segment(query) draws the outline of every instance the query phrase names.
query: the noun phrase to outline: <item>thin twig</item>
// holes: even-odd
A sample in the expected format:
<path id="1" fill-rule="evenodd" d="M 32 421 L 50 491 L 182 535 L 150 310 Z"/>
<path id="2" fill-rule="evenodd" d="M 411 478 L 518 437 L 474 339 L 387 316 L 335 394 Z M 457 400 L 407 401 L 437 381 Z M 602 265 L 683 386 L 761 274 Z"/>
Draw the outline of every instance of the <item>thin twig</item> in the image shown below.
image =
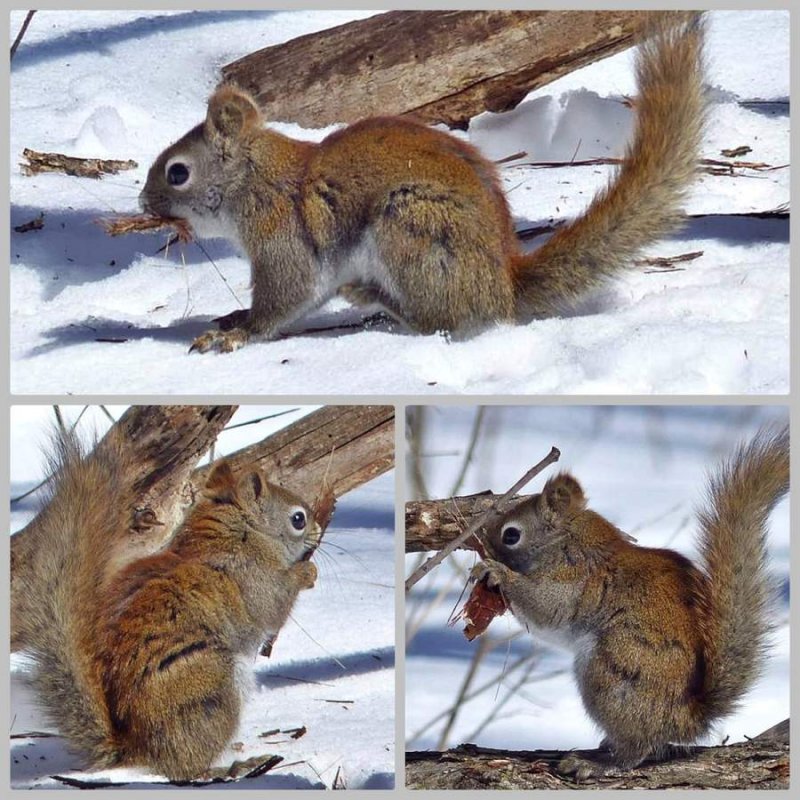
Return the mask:
<path id="1" fill-rule="evenodd" d="M 25 34 L 36 11 L 37 10 L 29 10 L 27 13 L 19 32 L 10 49 L 10 59 L 13 59 L 15 53 Z"/>
<path id="2" fill-rule="evenodd" d="M 195 241 L 195 243 L 207 259 L 230 294 L 236 301 L 240 308 L 244 309 L 245 307 L 234 290 L 229 283 L 227 279 L 209 253 L 200 241 Z"/>
<path id="3" fill-rule="evenodd" d="M 412 409 L 408 409 L 407 416 L 409 439 L 409 467 L 411 483 L 413 490 L 413 494 L 416 499 L 429 499 L 429 494 L 421 464 L 423 440 L 429 409 L 424 406 L 417 406 Z"/>
<path id="4" fill-rule="evenodd" d="M 529 470 L 489 509 L 485 513 L 474 520 L 460 535 L 455 538 L 437 553 L 423 563 L 405 582 L 405 588 L 408 592 L 416 583 L 472 536 L 482 527 L 501 514 L 506 508 L 509 502 L 519 490 L 550 464 L 555 463 L 560 457 L 560 452 L 556 447 L 552 447 L 550 453 L 537 464 Z"/>
<path id="5" fill-rule="evenodd" d="M 515 661 L 503 672 L 499 672 L 468 694 L 463 699 L 464 703 L 471 701 L 501 682 L 525 663 L 533 657 L 533 653 L 526 653 Z M 408 744 L 413 743 L 426 733 L 432 726 L 451 712 L 452 705 L 429 720 L 420 728 L 408 737 Z M 507 640 L 491 640 L 495 649 Z M 509 641 L 517 637 L 520 633 L 516 633 L 508 637 Z"/>
<path id="6" fill-rule="evenodd" d="M 529 154 L 525 151 L 520 151 L 515 153 L 496 160 L 493 162 L 497 165 L 502 165 L 525 157 Z"/>
<path id="7" fill-rule="evenodd" d="M 478 668 L 486 655 L 492 649 L 489 638 L 481 638 L 474 652 L 467 672 L 460 687 L 455 701 L 451 709 L 439 738 L 436 748 L 438 750 L 444 750 L 451 731 L 468 691 L 476 676 Z"/>
<path id="8" fill-rule="evenodd" d="M 773 209 L 761 211 L 747 212 L 697 213 L 684 215 L 683 219 L 700 219 L 712 217 L 727 218 L 782 219 L 790 216 L 789 203 L 784 203 Z M 531 239 L 543 234 L 554 232 L 567 224 L 567 220 L 559 220 L 552 223 L 522 228 L 516 231 L 517 238 L 523 241 Z"/>
<path id="9" fill-rule="evenodd" d="M 466 737 L 465 741 L 474 741 L 485 728 L 495 720 L 500 712 L 511 699 L 515 697 L 518 691 L 529 679 L 531 673 L 538 663 L 536 659 L 530 658 L 529 662 L 515 683 L 510 686 L 508 690 L 500 700 L 492 704 L 491 710 L 471 733 Z"/>
<path id="10" fill-rule="evenodd" d="M 257 424 L 267 420 L 293 413 L 299 410 L 299 407 L 295 407 L 290 409 L 259 417 L 258 418 L 234 424 L 228 425 L 222 430 L 225 432 L 239 428 Z"/>
<path id="11" fill-rule="evenodd" d="M 449 496 L 455 496 L 459 494 L 467 470 L 472 460 L 481 429 L 487 406 L 478 406 L 466 452 L 463 459 L 460 471 L 449 493 Z"/>

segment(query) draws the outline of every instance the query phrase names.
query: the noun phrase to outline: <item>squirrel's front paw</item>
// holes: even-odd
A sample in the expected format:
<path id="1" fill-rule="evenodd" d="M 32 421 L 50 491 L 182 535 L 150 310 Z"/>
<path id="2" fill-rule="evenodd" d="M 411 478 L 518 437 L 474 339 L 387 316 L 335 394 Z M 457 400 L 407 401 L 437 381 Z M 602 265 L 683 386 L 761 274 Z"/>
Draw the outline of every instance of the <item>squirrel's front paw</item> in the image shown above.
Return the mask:
<path id="1" fill-rule="evenodd" d="M 303 561 L 296 564 L 291 568 L 298 582 L 300 590 L 313 588 L 318 574 L 315 564 L 309 561 Z"/>
<path id="2" fill-rule="evenodd" d="M 500 562 L 490 559 L 487 559 L 475 565 L 472 569 L 470 575 L 471 580 L 477 583 L 485 578 L 487 587 L 491 589 L 502 586 L 506 581 L 509 571 L 508 567 Z"/>
<path id="3" fill-rule="evenodd" d="M 243 328 L 232 328 L 234 329 L 224 331 L 218 330 L 210 330 L 195 339 L 190 347 L 189 352 L 196 352 L 205 353 L 214 350 L 223 353 L 232 352 L 238 349 L 247 343 L 249 336 L 248 332 Z"/>

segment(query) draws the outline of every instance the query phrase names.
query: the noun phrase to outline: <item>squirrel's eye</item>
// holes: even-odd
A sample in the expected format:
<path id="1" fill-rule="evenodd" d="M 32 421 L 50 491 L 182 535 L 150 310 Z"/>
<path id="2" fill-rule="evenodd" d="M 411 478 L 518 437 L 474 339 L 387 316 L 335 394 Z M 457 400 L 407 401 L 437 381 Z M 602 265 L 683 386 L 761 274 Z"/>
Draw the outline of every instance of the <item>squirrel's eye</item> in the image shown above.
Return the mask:
<path id="1" fill-rule="evenodd" d="M 166 174 L 167 182 L 173 186 L 180 186 L 187 182 L 190 174 L 188 166 L 181 162 L 174 162 L 168 168 Z"/>
<path id="2" fill-rule="evenodd" d="M 519 543 L 521 539 L 521 533 L 520 529 L 512 525 L 511 525 L 503 529 L 501 536 L 502 543 L 507 546 L 511 547 Z"/>
<path id="3" fill-rule="evenodd" d="M 306 514 L 301 510 L 296 510 L 291 517 L 291 522 L 292 526 L 295 530 L 300 531 L 304 530 L 306 526 Z"/>

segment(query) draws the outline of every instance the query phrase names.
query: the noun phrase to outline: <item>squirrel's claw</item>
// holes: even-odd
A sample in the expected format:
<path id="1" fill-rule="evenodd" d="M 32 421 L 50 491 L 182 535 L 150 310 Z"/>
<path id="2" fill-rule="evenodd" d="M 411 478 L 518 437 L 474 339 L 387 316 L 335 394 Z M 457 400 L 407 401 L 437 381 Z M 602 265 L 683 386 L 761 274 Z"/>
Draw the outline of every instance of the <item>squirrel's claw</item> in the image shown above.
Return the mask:
<path id="1" fill-rule="evenodd" d="M 473 567 L 470 573 L 470 580 L 477 583 L 485 578 L 487 587 L 491 589 L 501 586 L 507 571 L 507 567 L 501 563 L 490 559 L 486 559 Z"/>
<path id="2" fill-rule="evenodd" d="M 248 341 L 249 335 L 245 329 L 241 328 L 235 328 L 226 331 L 214 330 L 208 331 L 195 339 L 189 349 L 189 353 L 195 352 L 204 353 L 211 351 L 216 351 L 222 353 L 227 353 L 232 352 L 242 347 Z"/>

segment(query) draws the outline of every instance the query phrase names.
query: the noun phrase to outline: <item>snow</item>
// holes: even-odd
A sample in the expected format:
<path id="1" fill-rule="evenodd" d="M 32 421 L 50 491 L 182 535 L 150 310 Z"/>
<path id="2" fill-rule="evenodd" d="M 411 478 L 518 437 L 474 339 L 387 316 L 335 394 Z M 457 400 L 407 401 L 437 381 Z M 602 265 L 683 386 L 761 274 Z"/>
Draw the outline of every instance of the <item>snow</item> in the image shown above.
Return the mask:
<path id="1" fill-rule="evenodd" d="M 110 238 L 94 223 L 104 215 L 134 211 L 147 168 L 160 150 L 201 119 L 222 65 L 255 49 L 373 13 L 346 11 L 40 11 L 36 16 L 11 66 L 11 226 L 45 215 L 43 231 L 11 234 L 11 389 L 18 394 L 66 393 L 441 394 L 618 393 L 778 394 L 788 392 L 789 221 L 721 216 L 774 209 L 789 201 L 789 169 L 699 178 L 686 203 L 689 214 L 707 214 L 647 253 L 670 256 L 701 250 L 704 255 L 675 272 L 656 273 L 634 268 L 590 298 L 572 315 L 516 327 L 501 324 L 466 342 L 406 334 L 385 322 L 363 330 L 313 331 L 359 321 L 362 314 L 336 299 L 294 327 L 302 335 L 251 345 L 232 355 L 187 355 L 188 344 L 217 316 L 249 304 L 249 266 L 226 242 L 208 241 L 158 253 L 164 235 Z M 720 158 L 720 149 L 750 145 L 746 160 L 781 166 L 789 162 L 789 11 L 710 12 L 708 78 L 713 104 L 703 147 L 705 157 Z M 577 71 L 535 92 L 514 111 L 477 117 L 467 136 L 493 159 L 524 151 L 537 160 L 619 155 L 631 119 L 619 99 L 634 92 L 629 51 Z M 503 168 L 503 183 L 521 228 L 579 214 L 608 176 L 609 168 L 583 167 L 538 170 L 516 164 Z M 24 147 L 87 156 L 136 159 L 139 168 L 97 182 L 56 175 L 24 177 L 16 167 Z M 277 129 L 316 141 L 327 133 L 276 122 Z M 15 35 L 25 12 L 13 11 L 9 29 Z"/>
<path id="2" fill-rule="evenodd" d="M 265 776 L 235 784 L 241 788 L 330 788 L 337 776 L 349 788 L 385 789 L 393 787 L 395 762 L 394 642 L 395 638 L 394 583 L 394 473 L 388 473 L 339 498 L 336 513 L 315 559 L 320 574 L 314 590 L 302 592 L 286 626 L 281 630 L 269 659 L 258 657 L 253 665 L 253 692 L 246 702 L 235 742 L 217 760 L 222 765 L 261 755 L 279 754 L 285 760 Z M 50 788 L 63 786 L 50 776 L 61 775 L 93 781 L 122 782 L 134 787 L 165 786 L 163 778 L 133 768 L 81 772 L 77 758 L 67 753 L 60 738 L 20 738 L 11 741 L 11 788 Z M 11 497 L 15 497 L 37 485 L 42 477 L 41 445 L 45 440 L 51 409 L 39 406 L 13 406 L 11 422 Z M 11 734 L 54 729 L 47 724 L 25 680 L 30 664 L 23 654 L 11 654 Z M 230 453 L 283 427 L 314 409 L 305 408 L 255 425 L 223 432 L 218 439 L 217 455 Z M 35 515 L 39 502 L 30 498 L 12 505 L 11 530 L 18 530 Z M 240 407 L 230 425 L 288 409 L 284 407 Z M 79 422 L 86 435 L 106 429 L 109 422 L 97 408 Z M 277 729 L 283 731 L 305 726 L 308 733 L 295 740 L 285 732 L 260 739 L 260 734 Z M 67 420 L 74 420 L 80 408 L 62 406 Z M 117 418 L 123 409 L 109 406 L 109 412 Z"/>
<path id="3" fill-rule="evenodd" d="M 488 490 L 503 493 L 555 444 L 562 454 L 558 464 L 533 480 L 525 492 L 536 493 L 555 470 L 570 470 L 582 484 L 590 506 L 644 546 L 670 547 L 692 558 L 696 554 L 694 510 L 703 500 L 706 476 L 737 442 L 747 440 L 762 424 L 788 420 L 788 408 L 779 406 L 573 406 L 528 408 L 492 406 L 486 410 L 481 435 L 459 495 Z M 462 705 L 446 743 L 448 747 L 468 741 L 487 747 L 518 749 L 565 749 L 597 746 L 602 735 L 584 712 L 571 672 L 572 657 L 525 633 L 509 613 L 492 621 L 487 633 L 498 643 L 482 660 L 471 688 L 490 683 L 488 690 Z M 448 626 L 448 616 L 462 604 L 466 572 L 476 560 L 472 554 L 460 553 L 455 563 L 449 562 L 415 585 L 406 606 L 405 723 L 408 750 L 437 749 L 446 716 L 436 720 L 453 705 L 480 640 L 468 643 L 459 624 Z M 705 743 L 734 742 L 756 735 L 789 716 L 790 655 L 789 644 L 789 500 L 783 500 L 771 514 L 767 564 L 781 591 L 773 614 L 776 629 L 766 668 L 735 714 L 721 721 Z M 427 410 L 421 462 L 430 497 L 450 497 L 453 481 L 462 464 L 476 409 L 434 406 Z M 533 668 L 528 676 L 515 663 L 533 654 Z M 418 559 L 407 556 L 407 575 Z M 484 725 L 484 720 L 497 711 L 497 718 Z M 520 634 L 509 643 L 502 641 L 514 633 Z"/>

